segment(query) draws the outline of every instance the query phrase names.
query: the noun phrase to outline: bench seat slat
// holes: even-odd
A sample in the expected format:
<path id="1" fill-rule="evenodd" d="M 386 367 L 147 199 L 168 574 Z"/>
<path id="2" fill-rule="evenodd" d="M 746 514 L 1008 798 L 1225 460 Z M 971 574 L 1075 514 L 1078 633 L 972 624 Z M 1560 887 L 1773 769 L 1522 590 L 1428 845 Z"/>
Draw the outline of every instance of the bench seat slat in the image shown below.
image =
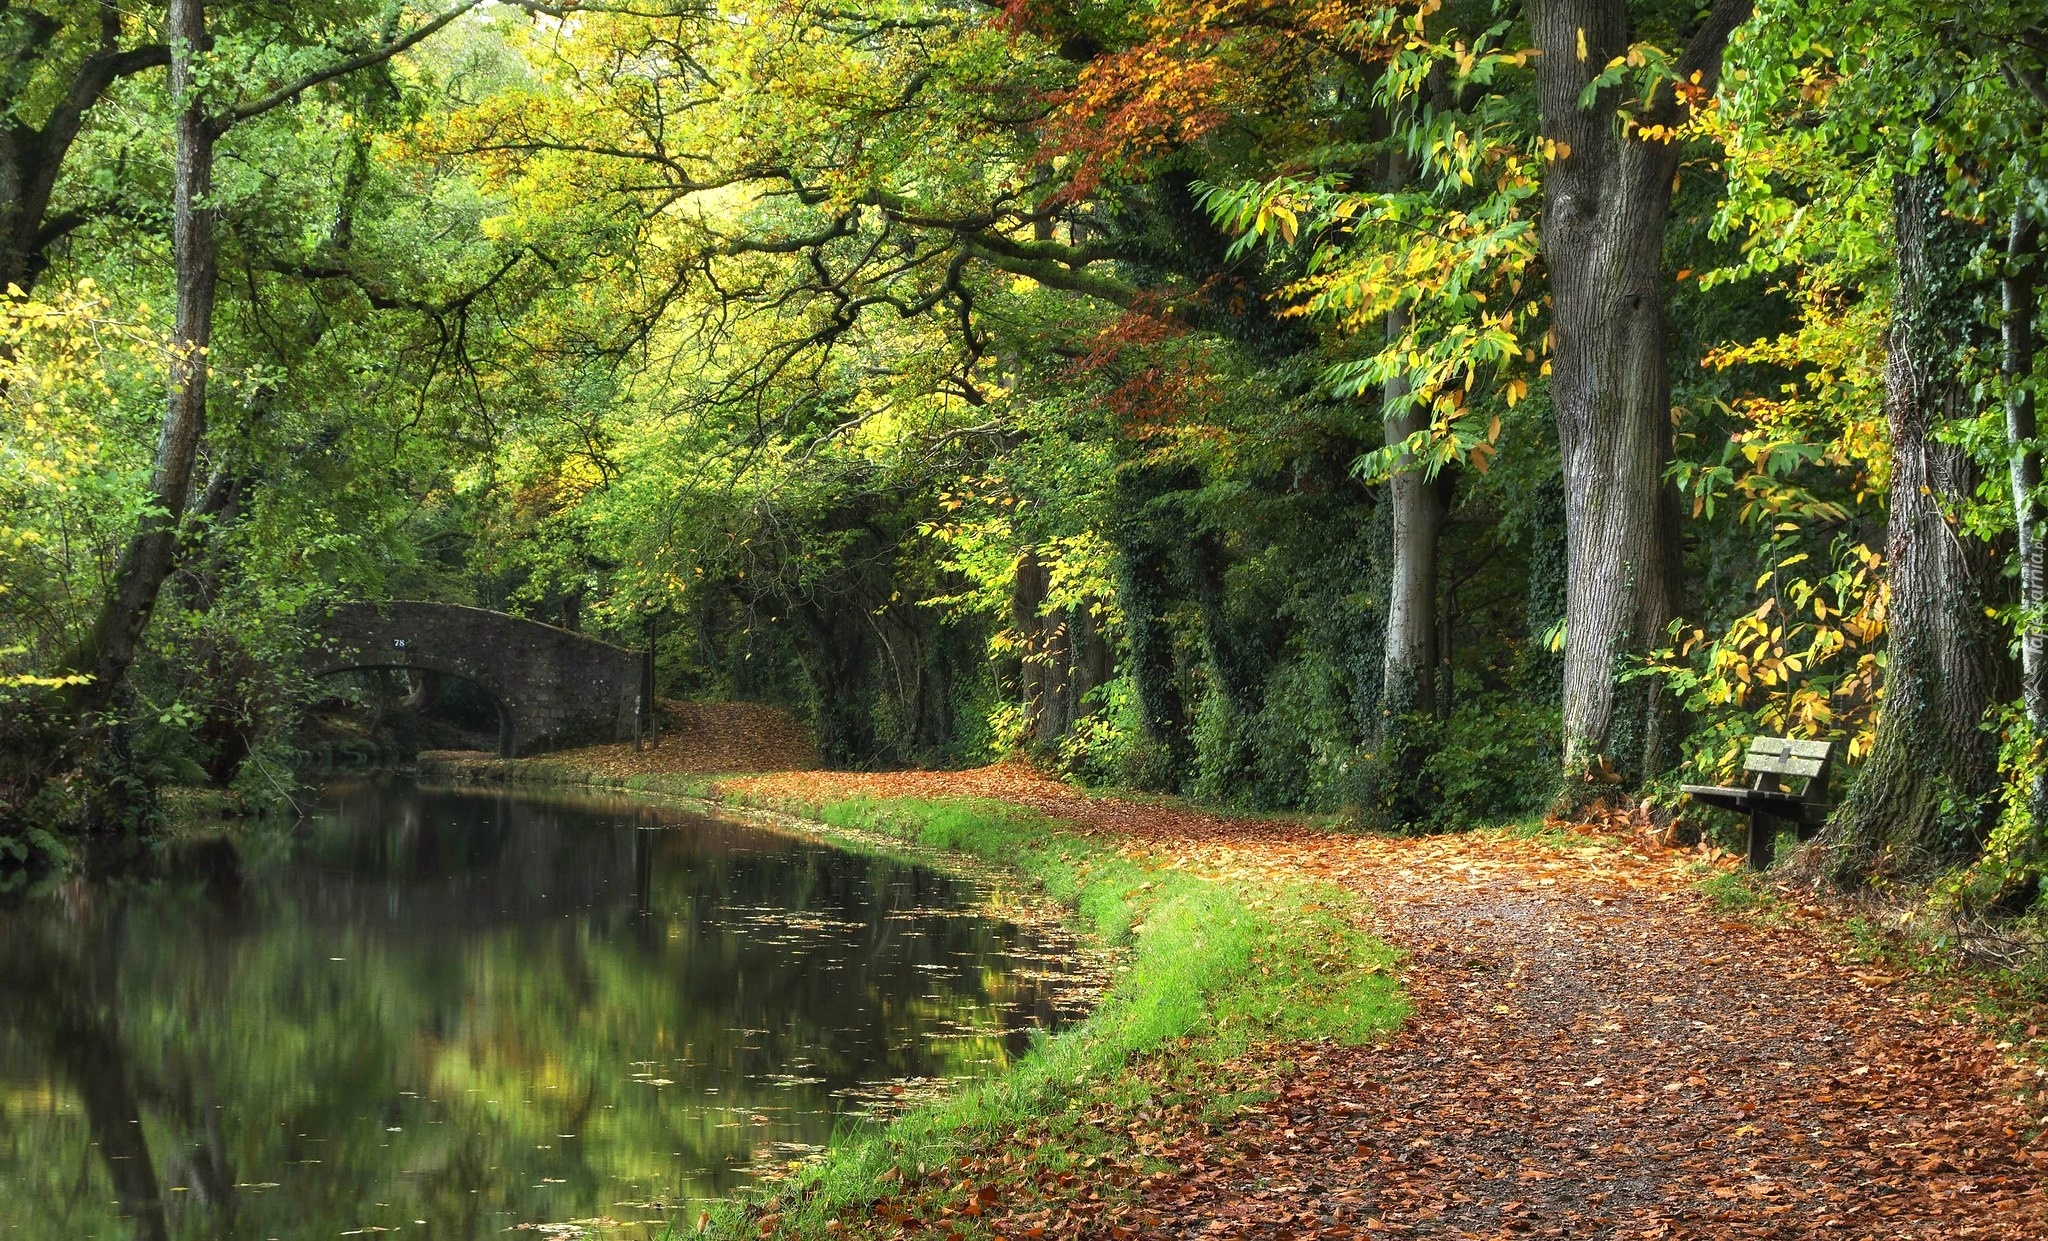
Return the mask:
<path id="1" fill-rule="evenodd" d="M 1745 772 L 1761 772 L 1795 777 L 1812 778 L 1820 775 L 1827 765 L 1826 758 L 1782 757 L 1775 754 L 1763 754 L 1752 752 L 1745 760 L 1744 768 Z"/>
<path id="2" fill-rule="evenodd" d="M 1835 743 L 1829 742 L 1787 738 L 1759 737 L 1754 738 L 1750 750 L 1751 754 L 1767 753 L 1773 755 L 1787 754 L 1793 757 L 1809 759 L 1825 759 L 1830 756 Z"/>

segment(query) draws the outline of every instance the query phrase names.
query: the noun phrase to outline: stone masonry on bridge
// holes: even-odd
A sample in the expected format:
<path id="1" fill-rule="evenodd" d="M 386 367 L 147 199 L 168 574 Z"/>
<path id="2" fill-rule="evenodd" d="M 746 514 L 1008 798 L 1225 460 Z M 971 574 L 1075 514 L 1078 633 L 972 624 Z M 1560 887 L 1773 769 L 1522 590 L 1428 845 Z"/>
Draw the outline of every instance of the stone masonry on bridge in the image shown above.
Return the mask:
<path id="1" fill-rule="evenodd" d="M 497 701 L 501 719 L 500 753 L 507 757 L 578 744 L 632 739 L 639 723 L 643 655 L 575 632 L 488 610 L 457 605 L 417 602 L 339 604 L 318 628 L 318 636 L 307 654 L 307 671 L 316 678 L 353 670 L 413 669 L 464 678 L 482 687 Z"/>

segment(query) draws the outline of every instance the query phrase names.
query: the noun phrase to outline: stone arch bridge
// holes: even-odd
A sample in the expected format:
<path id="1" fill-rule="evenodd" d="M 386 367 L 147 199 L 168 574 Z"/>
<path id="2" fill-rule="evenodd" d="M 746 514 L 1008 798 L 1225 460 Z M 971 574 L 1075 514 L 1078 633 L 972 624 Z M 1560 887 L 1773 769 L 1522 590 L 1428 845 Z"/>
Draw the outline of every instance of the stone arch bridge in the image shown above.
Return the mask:
<path id="1" fill-rule="evenodd" d="M 638 733 L 643 713 L 645 655 L 577 633 L 486 609 L 447 604 L 402 602 L 340 604 L 318 625 L 316 638 L 306 655 L 308 673 L 316 678 L 356 670 L 411 669 L 459 677 L 479 685 L 496 701 L 501 718 L 499 754 L 508 757 L 579 744 L 632 739 Z"/>

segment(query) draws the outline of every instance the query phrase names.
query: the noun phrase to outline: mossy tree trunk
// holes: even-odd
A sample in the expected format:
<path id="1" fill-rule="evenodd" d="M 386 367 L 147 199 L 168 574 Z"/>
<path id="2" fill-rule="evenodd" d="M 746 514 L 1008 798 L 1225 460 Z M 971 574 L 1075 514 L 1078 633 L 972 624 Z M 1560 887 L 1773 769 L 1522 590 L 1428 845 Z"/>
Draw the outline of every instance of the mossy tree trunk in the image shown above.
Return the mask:
<path id="1" fill-rule="evenodd" d="M 1898 278 L 1884 373 L 1891 444 L 1888 651 L 1883 709 L 1873 747 L 1854 786 L 1803 863 L 1840 882 L 1925 871 L 1968 856 L 1980 846 L 1990 825 L 1998 781 L 1996 737 L 1983 727 L 1987 710 L 2002 697 L 2010 675 L 2002 634 L 1986 613 L 1992 579 L 1989 548 L 1960 530 L 1953 517 L 1972 497 L 1982 478 L 1967 449 L 1936 437 L 1942 425 L 1970 411 L 1961 355 L 1976 320 L 1962 277 L 1972 244 L 1962 225 L 1944 214 L 1942 179 L 1935 174 L 1900 179 L 1894 199 Z"/>
<path id="2" fill-rule="evenodd" d="M 210 46 L 207 0 L 170 0 L 165 19 L 171 100 L 175 113 L 172 238 L 175 300 L 168 396 L 153 459 L 149 504 L 123 552 L 88 639 L 67 661 L 72 670 L 89 678 L 64 704 L 77 723 L 72 749 L 84 748 L 96 769 L 96 802 L 87 817 L 98 822 L 136 822 L 146 805 L 125 769 L 121 702 L 133 692 L 127 681 L 164 585 L 178 561 L 180 534 L 194 505 L 195 477 L 205 430 L 219 267 L 214 181 L 216 144 L 237 124 L 293 103 L 313 87 L 384 62 L 425 40 L 483 1 L 460 0 L 410 31 L 369 50 L 347 56 L 250 101 L 235 103 L 228 81 L 212 77 L 201 58 Z M 102 30 L 103 45 L 110 50 L 119 32 L 118 21 Z M 69 760 L 69 752 L 53 757 L 51 765 Z"/>
<path id="3" fill-rule="evenodd" d="M 1112 672 L 1110 650 L 1097 622 L 1092 602 L 1047 609 L 1052 574 L 1033 548 L 1020 553 L 1013 578 L 1011 627 L 1018 644 L 1018 681 L 1025 747 L 1039 757 L 1056 757 L 1059 746 L 1088 712 L 1087 696 L 1108 680 Z"/>
<path id="4" fill-rule="evenodd" d="M 1043 613 L 1051 576 L 1034 549 L 1026 549 L 1019 555 L 1013 574 L 1011 605 L 1011 627 L 1018 649 L 1018 684 L 1025 745 L 1034 750 L 1044 746 L 1050 729 L 1051 695 L 1063 692 L 1063 668 L 1059 665 L 1055 622 Z"/>
<path id="5" fill-rule="evenodd" d="M 2048 738 L 2048 629 L 2041 616 L 2048 603 L 2048 550 L 2043 541 L 2048 518 L 2039 499 L 2043 476 L 2034 391 L 2030 385 L 2034 364 L 2040 229 L 2024 207 L 2014 210 L 2008 230 L 2007 269 L 2001 282 L 2003 351 L 2002 368 L 2006 386 L 2006 415 L 2010 482 L 2015 512 L 2016 556 L 2023 621 L 2019 632 L 2022 702 L 2035 739 Z M 2044 820 L 2048 820 L 2048 780 L 2037 770 L 2029 791 L 2035 849 L 2040 849 Z"/>

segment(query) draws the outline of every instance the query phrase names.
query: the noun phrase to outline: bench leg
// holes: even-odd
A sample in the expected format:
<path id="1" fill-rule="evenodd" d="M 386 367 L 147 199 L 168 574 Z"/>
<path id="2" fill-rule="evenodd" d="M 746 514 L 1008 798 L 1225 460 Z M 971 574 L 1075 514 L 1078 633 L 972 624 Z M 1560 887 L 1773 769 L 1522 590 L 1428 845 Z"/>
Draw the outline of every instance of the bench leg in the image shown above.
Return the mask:
<path id="1" fill-rule="evenodd" d="M 1775 824 L 1772 818 L 1753 810 L 1750 815 L 1747 844 L 1747 860 L 1751 869 L 1760 871 L 1769 869 L 1774 860 Z"/>

